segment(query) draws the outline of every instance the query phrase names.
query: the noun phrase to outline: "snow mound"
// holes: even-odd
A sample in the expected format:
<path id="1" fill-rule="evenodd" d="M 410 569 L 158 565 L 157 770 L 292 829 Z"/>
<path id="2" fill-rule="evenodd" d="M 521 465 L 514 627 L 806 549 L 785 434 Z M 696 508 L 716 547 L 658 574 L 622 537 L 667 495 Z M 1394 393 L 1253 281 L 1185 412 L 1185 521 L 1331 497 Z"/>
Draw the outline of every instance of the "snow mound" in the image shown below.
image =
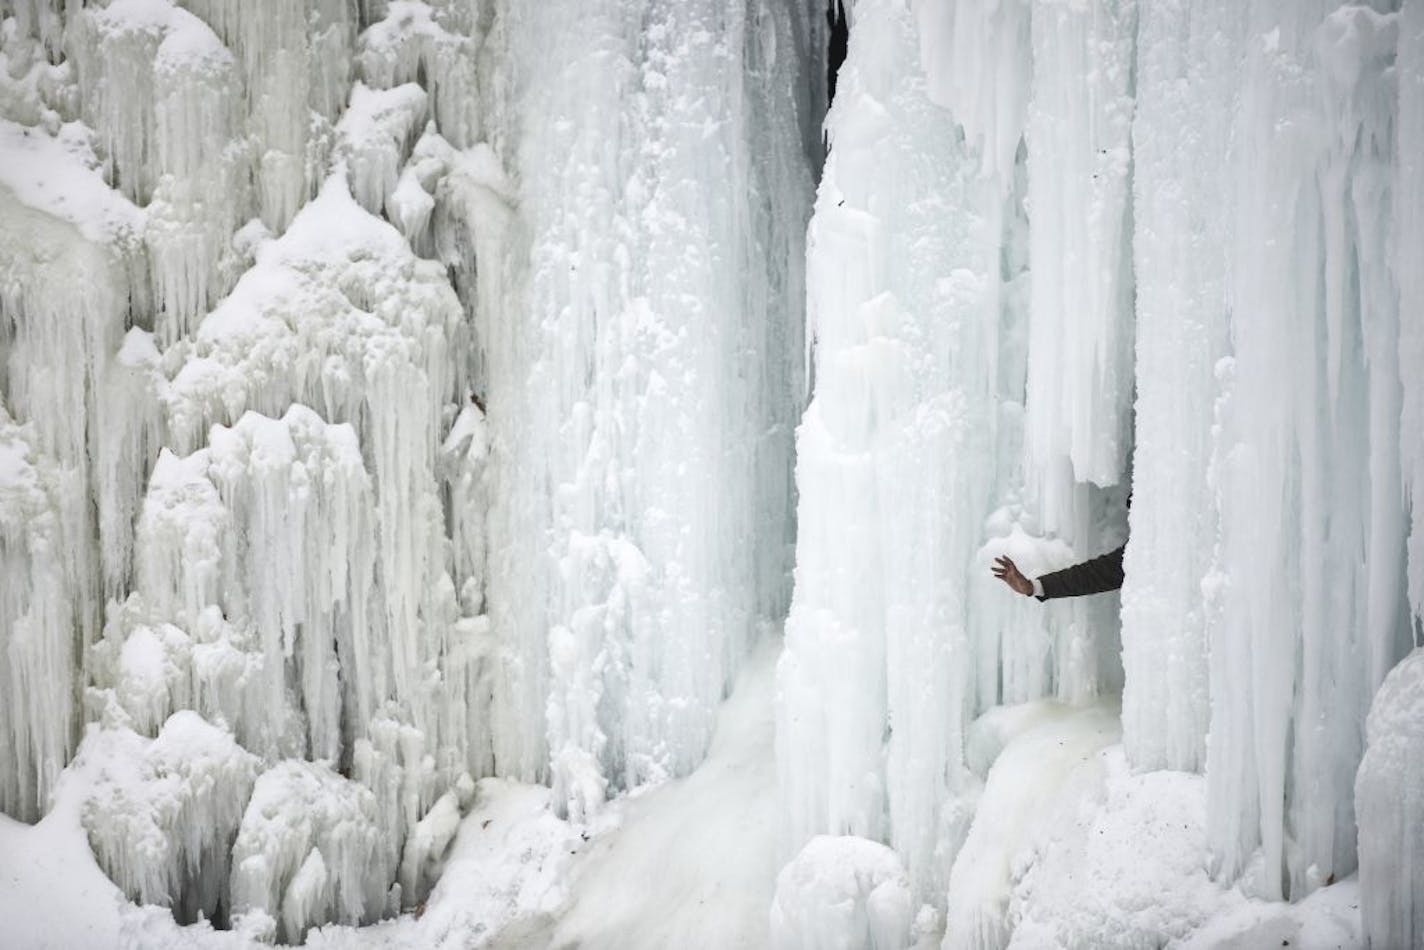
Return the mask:
<path id="1" fill-rule="evenodd" d="M 794 859 L 779 873 L 771 913 L 771 945 L 779 950 L 897 950 L 908 945 L 913 911 L 908 878 L 899 856 L 887 846 L 855 836 L 817 836 L 811 839 Z"/>
<path id="2" fill-rule="evenodd" d="M 1361 911 L 1372 947 L 1418 946 L 1424 939 L 1424 899 L 1418 883 L 1424 875 L 1424 649 L 1417 649 L 1395 667 L 1376 694 L 1367 723 L 1367 747 L 1356 778 L 1355 790 L 1359 832 Z"/>
<path id="3" fill-rule="evenodd" d="M 1106 779 L 1101 797 L 1091 796 L 1069 804 L 1057 814 L 1049 835 L 1032 850 L 1028 868 L 1014 886 L 1008 913 L 1014 929 L 1008 946 L 1018 948 L 1094 946 L 1104 948 L 1131 948 L 1160 945 L 1165 940 L 1180 939 L 1228 902 L 1228 892 L 1207 876 L 1205 785 L 1201 776 L 1177 772 L 1130 773 L 1122 748 L 1113 746 L 1100 756 Z"/>

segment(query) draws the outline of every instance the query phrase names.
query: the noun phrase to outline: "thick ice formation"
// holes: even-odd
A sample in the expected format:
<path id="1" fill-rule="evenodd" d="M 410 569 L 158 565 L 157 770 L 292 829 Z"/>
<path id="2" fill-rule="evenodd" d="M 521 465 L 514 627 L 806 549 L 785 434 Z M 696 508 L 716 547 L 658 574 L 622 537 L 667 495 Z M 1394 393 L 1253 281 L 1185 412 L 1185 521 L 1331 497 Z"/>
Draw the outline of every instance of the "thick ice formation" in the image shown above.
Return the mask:
<path id="1" fill-rule="evenodd" d="M 610 791 L 687 770 L 705 754 L 716 707 L 748 646 L 756 616 L 775 611 L 786 596 L 791 515 L 790 430 L 800 396 L 800 241 L 806 216 L 816 112 L 785 95 L 814 71 L 812 14 L 780 5 L 746 6 L 698 2 L 631 8 L 611 2 L 570 10 L 559 4 L 501 4 L 501 30 L 484 47 L 509 74 L 510 111 L 492 117 L 487 134 L 519 171 L 520 273 L 505 288 L 504 317 L 480 329 L 492 452 L 490 471 L 499 484 L 545 486 L 541 491 L 493 495 L 488 544 L 502 556 L 491 564 L 488 605 L 492 623 L 511 644 L 509 675 L 496 700 L 510 720 L 497 738 L 496 759 L 521 778 L 551 777 L 559 807 L 585 814 Z"/>
<path id="2" fill-rule="evenodd" d="M 82 603 L 79 569 L 84 565 L 74 558 L 87 523 L 73 501 L 80 496 L 70 476 L 34 450 L 32 430 L 16 425 L 0 402 L 0 574 L 6 581 L 0 588 L 0 682 L 4 685 L 0 734 L 0 810 L 28 821 L 40 817 L 59 773 L 75 750 L 76 714 L 73 690 L 77 676 L 67 634 L 79 625 L 78 609 Z"/>
<path id="3" fill-rule="evenodd" d="M 155 614 L 192 627 L 214 605 L 229 624 L 256 632 L 254 650 L 264 686 L 249 692 L 254 707 L 229 712 L 234 721 L 281 729 L 289 684 L 298 683 L 295 713 L 305 719 L 303 752 L 334 762 L 350 756 L 350 739 L 362 736 L 379 703 L 396 696 L 386 677 L 399 666 L 382 617 L 373 602 L 376 594 L 374 501 L 352 428 L 344 425 L 327 426 L 310 409 L 294 405 L 280 421 L 247 412 L 233 428 L 214 427 L 209 448 L 182 460 L 163 450 L 137 527 L 138 593 Z M 120 696 L 135 689 L 122 661 L 132 650 L 133 631 L 125 638 L 120 655 Z M 265 749 L 284 746 L 275 738 L 261 743 Z"/>
<path id="4" fill-rule="evenodd" d="M 553 779 L 559 811 L 588 815 L 613 791 L 691 770 L 705 753 L 715 710 L 763 618 L 780 613 L 789 595 L 792 426 L 801 403 L 803 250 L 824 90 L 820 18 L 790 5 L 675 4 L 631 15 L 625 5 L 309 0 L 115 0 L 83 6 L 18 0 L 0 4 L 0 373 L 8 463 L 0 473 L 6 574 L 27 580 L 0 593 L 6 691 L 0 808 L 36 819 L 87 718 L 103 724 L 101 743 L 145 750 L 179 717 L 198 716 L 257 763 L 254 800 L 331 797 L 332 833 L 249 807 L 230 888 L 250 935 L 294 941 L 323 921 L 365 922 L 425 898 L 478 775 Z M 104 865 L 136 898 L 225 919 L 230 906 L 182 876 L 183 852 L 158 850 L 142 873 L 107 843 Z M 175 813 L 154 803 L 144 820 L 166 835 Z M 229 783 L 223 808 L 247 805 L 244 783 Z"/>
<path id="5" fill-rule="evenodd" d="M 247 796 L 252 788 L 259 760 L 239 746 L 226 731 L 212 725 L 192 711 L 175 713 L 151 741 L 126 728 L 91 725 L 74 761 L 77 773 L 92 777 L 80 814 L 98 861 L 113 880 L 136 902 L 171 906 L 179 922 L 190 923 L 201 917 L 223 922 L 230 906 L 227 892 L 229 854 Z"/>
<path id="6" fill-rule="evenodd" d="M 1051 695 L 1076 702 L 1122 690 L 1123 743 L 1133 768 L 1204 770 L 1204 826 L 1214 878 L 1260 897 L 1297 899 L 1355 870 L 1354 778 L 1365 712 L 1384 673 L 1408 651 L 1420 612 L 1417 515 L 1419 334 L 1407 308 L 1418 294 L 1420 5 L 1059 2 L 890 4 L 866 0 L 854 6 L 849 51 L 827 126 L 831 149 L 809 233 L 808 322 L 815 339 L 814 397 L 799 431 L 797 580 L 782 663 L 779 738 L 789 857 L 810 835 L 854 833 L 889 842 L 903 857 L 916 899 L 949 909 L 947 945 L 1002 946 L 1016 917 L 996 910 L 984 929 L 959 910 L 985 882 L 980 872 L 944 880 L 962 842 L 995 812 L 964 775 L 963 729 L 977 710 Z M 987 575 L 990 557 L 1009 553 L 1032 575 L 1121 544 L 1130 520 L 1119 640 L 1117 600 L 1041 605 L 1015 598 Z M 1027 895 L 1023 913 L 1055 932 L 1050 898 Z M 925 438 L 937 418 L 951 435 Z"/>

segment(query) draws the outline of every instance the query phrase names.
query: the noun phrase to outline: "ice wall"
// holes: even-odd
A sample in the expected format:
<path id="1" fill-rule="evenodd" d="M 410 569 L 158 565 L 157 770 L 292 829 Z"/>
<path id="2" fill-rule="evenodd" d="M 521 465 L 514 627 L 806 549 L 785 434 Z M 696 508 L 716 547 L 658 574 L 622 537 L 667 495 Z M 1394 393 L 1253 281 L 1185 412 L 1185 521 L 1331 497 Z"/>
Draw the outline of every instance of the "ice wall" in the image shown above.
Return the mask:
<path id="1" fill-rule="evenodd" d="M 1083 699 L 1120 683 L 1113 613 L 1096 603 L 1029 608 L 1006 600 L 987 573 L 991 556 L 1008 552 L 1035 573 L 1109 546 L 1122 527 L 1111 522 L 1114 492 L 1086 484 L 1090 455 L 1101 482 L 1114 483 L 1130 433 L 1120 409 L 1132 392 L 1119 352 L 1094 369 L 1032 360 L 1033 344 L 1054 352 L 1074 313 L 1032 305 L 1055 294 L 1053 279 L 1026 267 L 1036 249 L 1085 245 L 1067 231 L 1088 224 L 1061 209 L 1050 232 L 1033 238 L 1033 207 L 1079 197 L 1058 177 L 1034 185 L 1034 154 L 1023 146 L 1033 81 L 1070 97 L 1061 107 L 1103 98 L 1073 71 L 1071 55 L 1053 74 L 1034 80 L 1034 49 L 1059 34 L 1085 57 L 1096 28 L 1121 46 L 1132 20 L 1106 19 L 1065 4 L 1036 35 L 1026 6 L 920 5 L 865 2 L 855 6 L 849 53 L 827 124 L 830 150 L 810 231 L 807 328 L 814 334 L 815 393 L 798 433 L 799 530 L 796 585 L 781 668 L 778 743 L 790 848 L 816 833 L 854 834 L 888 841 L 903 855 L 917 901 L 938 903 L 970 816 L 976 781 L 965 775 L 960 747 L 964 725 L 985 707 L 1046 696 Z M 1082 316 L 1114 353 L 1123 348 L 1124 165 L 1101 212 L 1117 222 L 1072 285 L 1101 303 L 1102 310 Z M 1075 480 L 1069 444 L 1029 445 L 1035 403 L 1063 410 L 1070 396 L 1085 405 L 1104 399 L 1118 407 L 1086 434 L 1083 483 Z M 1043 100 L 1032 120 L 1040 135 L 1073 138 L 1072 115 L 1056 116 Z M 1094 139 L 1074 142 L 1094 170 L 1100 166 Z M 1023 460 L 1037 451 L 1052 457 L 1040 470 Z M 979 57 L 965 67 L 949 50 Z"/>
<path id="2" fill-rule="evenodd" d="M 854 5 L 849 54 L 826 127 L 831 149 L 809 233 L 807 326 L 814 335 L 814 397 L 799 430 L 797 580 L 780 674 L 779 749 L 790 854 L 814 833 L 855 834 L 887 842 L 902 855 L 916 898 L 943 908 L 945 876 L 974 809 L 976 782 L 958 776 L 962 729 L 978 710 L 1053 694 L 1074 701 L 1122 691 L 1123 742 L 1133 768 L 1205 771 L 1206 832 L 1215 877 L 1260 897 L 1296 899 L 1355 870 L 1357 827 L 1353 789 L 1370 697 L 1418 634 L 1417 417 L 1418 150 L 1420 9 L 1418 3 L 1012 2 L 862 2 Z M 989 557 L 1007 552 L 1032 575 L 1121 544 L 1130 521 L 1120 615 L 1115 596 L 1077 605 L 1026 603 L 987 576 Z M 952 438 L 926 440 L 927 419 L 952 419 Z M 923 771 L 902 785 L 904 761 Z"/>
<path id="3" fill-rule="evenodd" d="M 1418 371 L 1400 360 L 1398 281 L 1415 263 L 1390 253 L 1391 181 L 1399 154 L 1394 128 L 1400 108 L 1394 75 L 1398 15 L 1361 6 L 1305 5 L 1283 11 L 1265 4 L 1251 8 L 1244 26 L 1242 88 L 1230 161 L 1236 197 L 1229 248 L 1230 354 L 1222 365 L 1212 473 L 1220 528 L 1208 588 L 1212 714 L 1207 773 L 1210 801 L 1208 831 L 1224 877 L 1236 877 L 1260 854 L 1252 883 L 1271 896 L 1301 896 L 1326 880 L 1350 874 L 1356 863 L 1352 785 L 1361 750 L 1361 727 L 1374 690 L 1411 642 L 1405 582 L 1408 513 L 1400 488 L 1401 454 L 1417 450 L 1419 433 L 1401 427 L 1401 379 Z"/>
<path id="4" fill-rule="evenodd" d="M 85 820 L 98 861 L 129 896 L 270 940 L 295 941 L 323 922 L 364 923 L 423 901 L 480 775 L 551 781 L 559 810 L 584 817 L 613 792 L 691 770 L 705 753 L 716 708 L 760 626 L 786 610 L 793 530 L 792 425 L 804 401 L 804 230 L 821 153 L 824 27 L 817 10 L 786 2 L 536 4 L 455 0 L 112 0 L 87 4 L 0 0 L 0 658 L 0 809 L 34 821 L 84 736 L 70 780 L 94 786 Z M 171 747 L 194 751 L 194 772 L 163 758 Z"/>
<path id="5" fill-rule="evenodd" d="M 801 240 L 809 204 L 818 112 L 803 93 L 820 62 L 814 15 L 791 4 L 694 3 L 501 4 L 497 52 L 511 84 L 505 109 L 492 114 L 490 135 L 520 169 L 518 226 L 503 312 L 515 301 L 527 316 L 497 322 L 482 340 L 490 412 L 491 470 L 502 483 L 543 487 L 492 499 L 489 545 L 508 554 L 490 567 L 489 613 L 512 647 L 500 704 L 513 712 L 495 753 L 513 775 L 551 778 L 559 809 L 586 815 L 611 791 L 687 771 L 705 752 L 716 708 L 749 645 L 757 618 L 778 612 L 787 596 L 791 530 L 790 431 L 801 396 Z"/>

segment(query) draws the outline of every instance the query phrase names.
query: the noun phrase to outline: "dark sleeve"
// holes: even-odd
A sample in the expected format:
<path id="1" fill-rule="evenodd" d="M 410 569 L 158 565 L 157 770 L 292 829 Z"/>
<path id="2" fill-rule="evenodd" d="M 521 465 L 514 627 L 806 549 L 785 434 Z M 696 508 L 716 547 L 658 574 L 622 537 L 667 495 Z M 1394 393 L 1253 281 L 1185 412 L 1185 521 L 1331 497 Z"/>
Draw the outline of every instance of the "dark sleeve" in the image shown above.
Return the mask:
<path id="1" fill-rule="evenodd" d="M 1041 600 L 1079 596 L 1104 592 L 1120 588 L 1124 582 L 1123 561 L 1125 545 L 1109 553 L 1069 567 L 1038 577 L 1045 593 Z"/>

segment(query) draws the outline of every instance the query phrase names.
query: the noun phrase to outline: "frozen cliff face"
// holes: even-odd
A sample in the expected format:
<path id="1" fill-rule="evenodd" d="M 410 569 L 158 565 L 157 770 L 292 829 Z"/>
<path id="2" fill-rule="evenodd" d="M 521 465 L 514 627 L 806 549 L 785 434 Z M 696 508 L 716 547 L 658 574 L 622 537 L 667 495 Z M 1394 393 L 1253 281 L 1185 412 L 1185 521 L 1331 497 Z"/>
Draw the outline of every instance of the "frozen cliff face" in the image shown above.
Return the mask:
<path id="1" fill-rule="evenodd" d="M 784 611 L 790 584 L 792 427 L 803 402 L 804 229 L 821 148 L 824 30 L 817 12 L 786 3 L 566 4 L 398 0 L 115 0 L 78 6 L 43 0 L 7 0 L 0 4 L 0 546 L 6 581 L 0 593 L 0 808 L 28 822 L 41 816 L 61 771 L 87 736 L 73 782 L 97 784 L 86 819 L 99 862 L 132 898 L 239 925 L 256 939 L 298 941 L 316 924 L 367 922 L 424 900 L 479 775 L 550 780 L 559 812 L 588 816 L 613 792 L 691 770 L 705 754 L 716 708 L 763 621 Z M 209 770 L 190 774 L 153 758 L 180 733 Z"/>
<path id="2" fill-rule="evenodd" d="M 1418 289 L 1419 4 L 1143 2 L 860 3 L 854 4 L 849 52 L 826 128 L 831 148 L 809 233 L 807 326 L 814 335 L 814 397 L 799 429 L 797 580 L 780 671 L 779 751 L 789 856 L 812 835 L 853 833 L 889 842 L 903 857 L 916 899 L 951 909 L 947 946 L 998 946 L 1010 939 L 1011 912 L 967 925 L 953 915 L 967 895 L 946 873 L 986 808 L 960 750 L 973 715 L 1001 703 L 1122 693 L 1122 740 L 1132 768 L 1205 771 L 1205 779 L 1180 794 L 1205 798 L 1199 843 L 1216 879 L 1257 896 L 1298 899 L 1356 869 L 1354 781 L 1370 697 L 1419 632 L 1417 473 L 1418 322 L 1408 315 Z M 1009 553 L 1031 576 L 1123 543 L 1127 581 L 1118 600 L 1040 605 L 1016 598 L 987 576 L 990 556 Z M 1047 931 L 1064 924 L 1028 890 L 1020 910 Z M 927 438 L 934 419 L 947 420 L 943 439 Z M 955 867 L 964 888 L 984 883 Z"/>

